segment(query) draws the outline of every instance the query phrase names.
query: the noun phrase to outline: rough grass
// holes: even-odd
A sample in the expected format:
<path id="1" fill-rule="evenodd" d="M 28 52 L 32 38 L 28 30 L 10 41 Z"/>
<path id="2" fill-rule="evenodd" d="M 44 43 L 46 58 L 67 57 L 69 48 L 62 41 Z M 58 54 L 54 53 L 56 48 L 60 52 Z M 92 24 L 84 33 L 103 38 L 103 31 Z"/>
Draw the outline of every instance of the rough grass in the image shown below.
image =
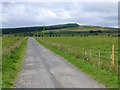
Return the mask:
<path id="1" fill-rule="evenodd" d="M 2 63 L 2 81 L 3 79 L 2 84 L 2 88 L 11 88 L 15 87 L 15 82 L 18 74 L 21 68 L 21 67 L 25 53 L 27 44 L 27 39 L 28 38 L 24 39 L 24 43 L 23 41 L 20 46 L 17 48 L 13 49 L 11 54 L 9 55 L 3 54 Z"/>
<path id="2" fill-rule="evenodd" d="M 12 46 L 13 44 L 14 46 L 14 42 L 15 43 L 21 39 L 23 38 L 21 37 L 15 37 L 11 36 L 11 37 L 4 36 L 3 38 L 2 36 L 2 49 L 3 51 L 8 48 Z"/>
<path id="3" fill-rule="evenodd" d="M 114 50 L 118 50 L 118 45 L 117 38 L 109 37 L 111 38 L 105 37 L 89 37 L 85 38 L 87 37 L 79 38 L 81 37 L 67 38 L 63 37 L 59 38 L 47 38 L 43 37 L 45 38 L 36 38 L 40 43 L 53 51 L 58 54 L 65 58 L 67 61 L 71 63 L 77 67 L 81 70 L 85 72 L 95 79 L 99 82 L 103 84 L 107 87 L 112 88 L 117 88 L 118 86 L 118 77 L 116 73 L 107 71 L 107 70 L 102 69 L 94 65 L 90 65 L 92 64 L 85 60 L 84 61 L 81 57 L 80 59 L 80 52 L 78 51 L 81 51 L 83 47 L 88 49 L 92 49 L 96 51 L 99 50 L 106 51 L 110 52 L 111 50 L 111 46 L 114 42 L 116 49 Z M 107 59 L 105 64 L 106 64 L 110 65 L 109 61 Z M 75 56 L 77 53 L 78 57 Z M 76 48 L 77 46 L 77 50 Z M 63 47 L 60 47 L 61 46 Z M 76 54 L 73 54 L 74 53 Z M 107 55 L 106 56 L 107 58 Z M 117 65 L 117 62 L 116 63 Z"/>

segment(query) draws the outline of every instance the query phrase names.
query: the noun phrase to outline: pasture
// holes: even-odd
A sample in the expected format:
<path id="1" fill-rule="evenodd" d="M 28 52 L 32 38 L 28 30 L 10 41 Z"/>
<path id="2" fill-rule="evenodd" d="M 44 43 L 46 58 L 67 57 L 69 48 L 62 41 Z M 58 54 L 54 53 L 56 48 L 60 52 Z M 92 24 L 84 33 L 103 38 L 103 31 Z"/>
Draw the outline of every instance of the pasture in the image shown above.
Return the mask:
<path id="1" fill-rule="evenodd" d="M 82 70 L 87 73 L 95 79 L 99 81 L 99 82 L 104 84 L 108 87 L 117 87 L 118 81 L 117 83 L 118 67 L 118 38 L 116 37 L 98 36 L 89 36 L 87 37 L 50 37 L 36 38 L 39 42 L 45 46 L 58 54 L 62 56 L 66 59 L 71 63 Z M 112 58 L 112 45 L 114 45 L 114 65 L 113 67 Z"/>

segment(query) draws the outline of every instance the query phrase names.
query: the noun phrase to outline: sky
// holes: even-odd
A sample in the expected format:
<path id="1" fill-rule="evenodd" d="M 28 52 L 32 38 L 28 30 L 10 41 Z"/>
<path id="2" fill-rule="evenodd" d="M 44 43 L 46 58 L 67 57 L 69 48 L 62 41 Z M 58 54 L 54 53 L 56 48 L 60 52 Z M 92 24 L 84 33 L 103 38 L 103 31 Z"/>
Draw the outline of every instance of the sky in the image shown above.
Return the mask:
<path id="1" fill-rule="evenodd" d="M 2 7 L 2 9 L 0 9 L 0 22 L 2 22 L 2 24 L 0 24 L 0 27 L 6 28 L 11 27 L 21 27 L 36 26 L 51 25 L 69 23 L 77 23 L 80 25 L 91 25 L 107 27 L 118 27 L 118 4 L 117 0 L 116 1 L 110 0 L 105 2 L 101 0 L 100 0 L 97 2 L 92 2 L 94 1 L 89 2 L 77 1 L 62 1 L 58 0 L 57 2 L 53 1 L 46 1 L 45 3 L 45 0 L 40 2 L 36 0 L 28 2 L 28 0 L 25 1 L 27 2 L 23 2 L 18 0 L 18 2 L 12 1 L 8 1 L 8 0 L 5 2 L 0 2 L 0 7 Z"/>

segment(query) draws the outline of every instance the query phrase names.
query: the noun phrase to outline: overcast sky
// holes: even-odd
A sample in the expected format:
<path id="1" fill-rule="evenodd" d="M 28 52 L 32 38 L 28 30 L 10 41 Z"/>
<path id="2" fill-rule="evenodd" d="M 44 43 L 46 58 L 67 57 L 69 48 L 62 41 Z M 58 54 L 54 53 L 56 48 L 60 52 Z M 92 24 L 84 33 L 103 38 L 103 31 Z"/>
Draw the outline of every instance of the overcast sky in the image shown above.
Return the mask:
<path id="1" fill-rule="evenodd" d="M 1 2 L 2 12 L 0 12 L 0 15 L 2 15 L 0 19 L 1 22 L 2 20 L 2 24 L 0 27 L 12 27 L 29 26 L 34 26 L 49 25 L 67 23 L 77 23 L 81 25 L 95 25 L 109 27 L 117 27 L 118 25 L 118 3 L 116 2 Z"/>

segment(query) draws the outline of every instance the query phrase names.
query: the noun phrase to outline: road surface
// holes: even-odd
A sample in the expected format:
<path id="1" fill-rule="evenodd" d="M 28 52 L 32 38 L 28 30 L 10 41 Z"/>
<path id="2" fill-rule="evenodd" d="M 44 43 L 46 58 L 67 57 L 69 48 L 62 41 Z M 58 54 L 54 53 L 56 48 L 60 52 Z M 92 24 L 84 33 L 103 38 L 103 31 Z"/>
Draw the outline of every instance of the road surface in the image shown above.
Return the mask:
<path id="1" fill-rule="evenodd" d="M 27 55 L 26 56 L 25 61 L 17 81 L 16 84 L 16 88 L 105 88 L 104 85 L 99 84 L 99 83 L 91 78 L 87 75 L 76 68 L 72 65 L 68 63 L 61 57 L 55 54 L 38 43 L 34 38 L 30 37 L 28 43 Z"/>

